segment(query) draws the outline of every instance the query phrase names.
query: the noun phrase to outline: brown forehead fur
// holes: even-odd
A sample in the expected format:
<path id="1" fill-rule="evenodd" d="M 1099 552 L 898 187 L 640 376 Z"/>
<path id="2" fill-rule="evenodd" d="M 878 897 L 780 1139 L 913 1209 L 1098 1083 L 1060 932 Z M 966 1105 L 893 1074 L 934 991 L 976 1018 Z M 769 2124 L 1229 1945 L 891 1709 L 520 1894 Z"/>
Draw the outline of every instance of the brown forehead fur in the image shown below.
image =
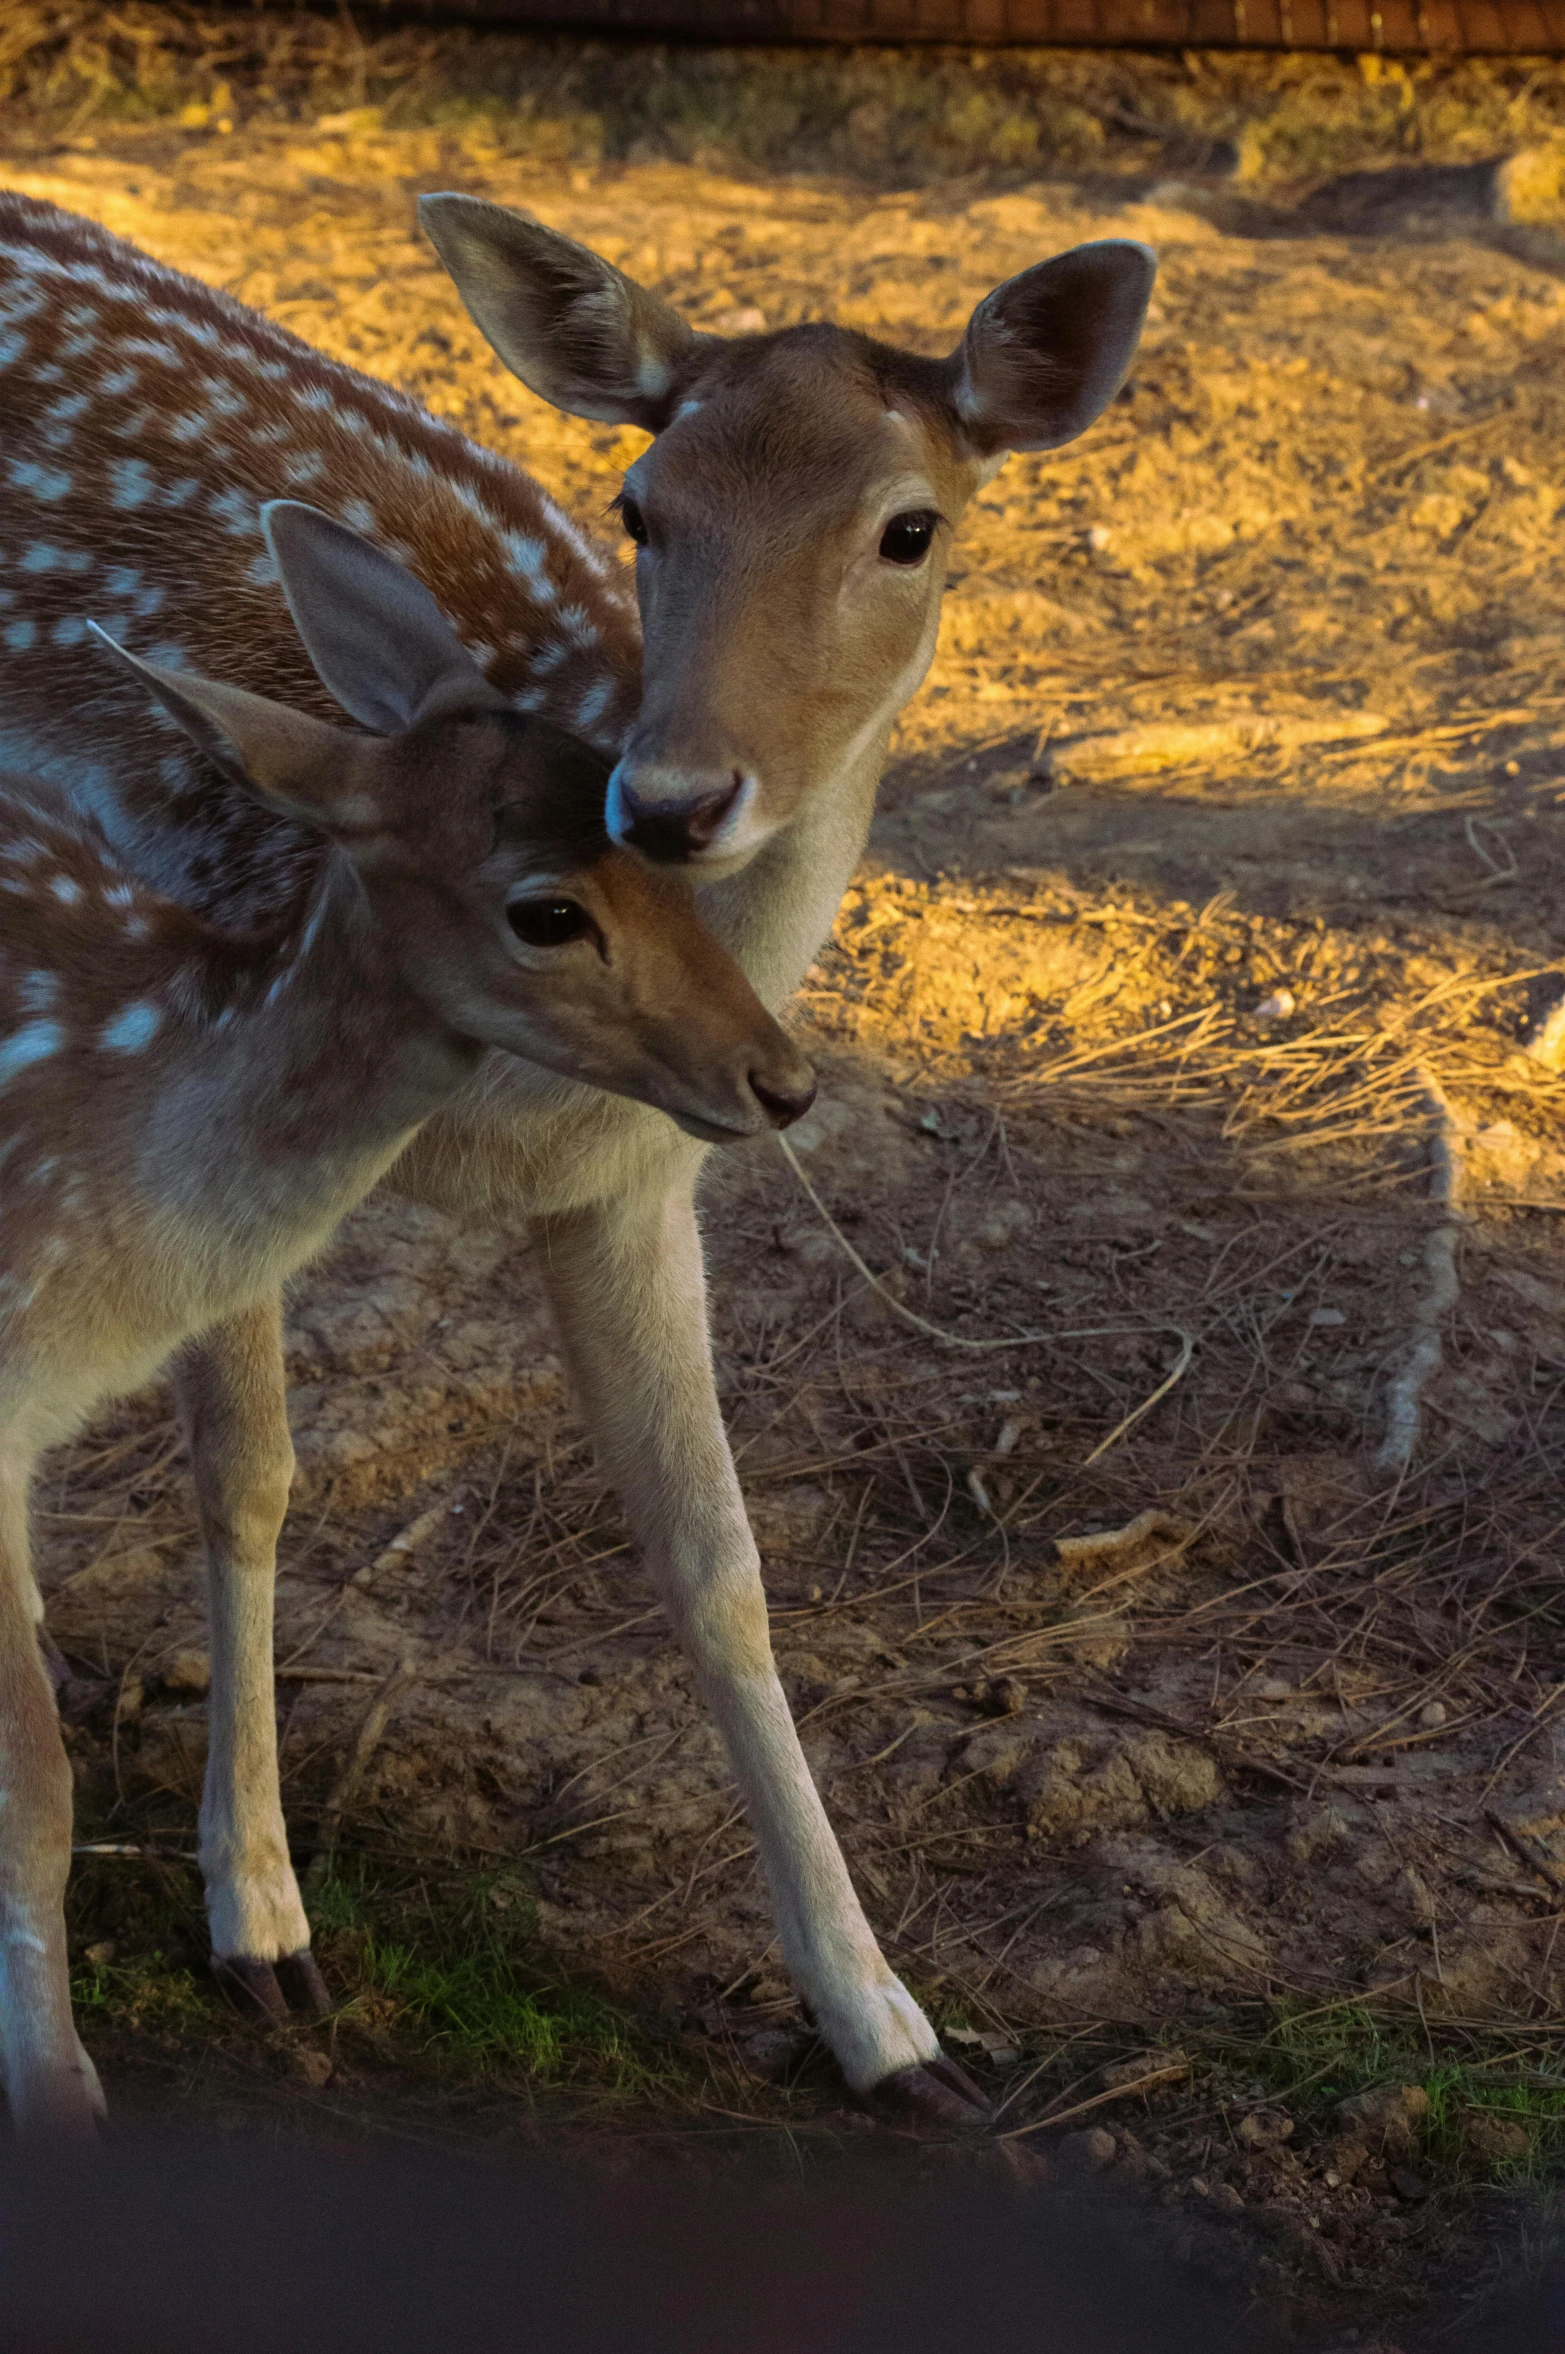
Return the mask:
<path id="1" fill-rule="evenodd" d="M 438 717 L 417 723 L 402 736 L 373 744 L 364 778 L 401 850 L 426 880 L 480 860 L 499 834 L 532 855 L 580 868 L 609 853 L 603 810 L 611 762 L 562 730 L 529 714 L 488 712 L 465 719 Z M 459 774 L 460 791 L 450 789 Z"/>
<path id="2" fill-rule="evenodd" d="M 702 471 L 690 487 L 710 500 L 714 480 L 726 498 L 776 509 L 778 520 L 806 524 L 822 510 L 857 502 L 886 468 L 896 445 L 878 430 L 878 419 L 894 407 L 923 430 L 920 437 L 938 493 L 960 464 L 950 362 L 913 355 L 835 325 L 815 323 L 725 343 L 698 339 L 678 374 L 674 418 L 654 446 L 659 483 L 688 459 Z M 700 401 L 700 410 L 681 419 L 678 403 Z"/>

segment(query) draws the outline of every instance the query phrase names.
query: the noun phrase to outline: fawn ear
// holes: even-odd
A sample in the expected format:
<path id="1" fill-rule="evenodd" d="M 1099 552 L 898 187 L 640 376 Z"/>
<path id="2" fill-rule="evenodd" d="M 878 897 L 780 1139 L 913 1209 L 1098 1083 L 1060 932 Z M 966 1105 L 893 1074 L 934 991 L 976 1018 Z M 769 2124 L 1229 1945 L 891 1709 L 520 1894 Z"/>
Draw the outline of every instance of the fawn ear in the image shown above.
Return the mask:
<path id="1" fill-rule="evenodd" d="M 88 623 L 95 636 L 137 680 L 147 694 L 182 728 L 204 755 L 232 781 L 282 815 L 325 828 L 348 839 L 381 831 L 381 814 L 366 789 L 362 762 L 352 759 L 352 748 L 363 744 L 364 738 L 237 687 L 141 660 L 94 623 Z"/>
<path id="2" fill-rule="evenodd" d="M 460 193 L 423 196 L 418 216 L 475 322 L 502 360 L 531 390 L 569 414 L 600 421 L 635 425 L 655 433 L 667 422 L 680 363 L 702 338 L 666 304 L 592 251 L 515 211 Z"/>
<path id="3" fill-rule="evenodd" d="M 1136 351 L 1157 266 L 1155 254 L 1142 243 L 1106 239 L 1080 246 L 1005 281 L 977 306 L 958 352 L 947 362 L 957 414 L 966 439 L 985 457 L 1011 450 L 1047 450 L 1076 438 L 1096 419 L 1122 385 Z"/>
<path id="4" fill-rule="evenodd" d="M 358 534 L 301 502 L 273 501 L 261 507 L 261 522 L 296 627 L 321 682 L 350 716 L 378 734 L 398 734 L 426 715 L 504 709 L 505 703 L 444 616 L 433 594 L 400 564 Z"/>

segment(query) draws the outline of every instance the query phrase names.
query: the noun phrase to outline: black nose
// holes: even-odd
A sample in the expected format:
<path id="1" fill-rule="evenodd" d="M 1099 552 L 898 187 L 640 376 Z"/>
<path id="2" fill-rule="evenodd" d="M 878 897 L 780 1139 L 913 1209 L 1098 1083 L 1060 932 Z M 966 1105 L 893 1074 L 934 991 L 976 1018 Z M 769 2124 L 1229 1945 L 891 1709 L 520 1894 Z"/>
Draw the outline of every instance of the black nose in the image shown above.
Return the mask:
<path id="1" fill-rule="evenodd" d="M 812 1075 L 806 1085 L 795 1089 L 782 1090 L 769 1086 L 751 1072 L 750 1083 L 752 1091 L 766 1113 L 770 1126 L 777 1130 L 786 1129 L 808 1112 L 816 1098 L 817 1083 Z"/>
<path id="2" fill-rule="evenodd" d="M 652 860 L 672 863 L 690 860 L 709 847 L 743 791 L 745 779 L 737 769 L 721 786 L 698 800 L 673 803 L 639 796 L 633 783 L 621 781 L 620 794 L 625 820 L 619 839 Z"/>

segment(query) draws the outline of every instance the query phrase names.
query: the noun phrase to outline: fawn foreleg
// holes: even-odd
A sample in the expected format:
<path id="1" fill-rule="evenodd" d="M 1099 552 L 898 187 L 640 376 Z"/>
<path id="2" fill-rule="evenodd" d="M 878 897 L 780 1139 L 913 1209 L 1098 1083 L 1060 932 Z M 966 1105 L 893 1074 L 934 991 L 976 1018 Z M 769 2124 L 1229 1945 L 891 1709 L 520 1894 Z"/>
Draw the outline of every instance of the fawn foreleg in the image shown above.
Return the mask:
<path id="1" fill-rule="evenodd" d="M 286 1511 L 295 1460 L 287 1422 L 279 1301 L 275 1296 L 211 1329 L 182 1353 L 176 1368 L 176 1391 L 191 1451 L 207 1567 L 212 1668 L 208 1757 L 200 1816 L 199 1844 L 215 1970 L 236 1995 L 275 2017 L 285 2015 L 290 1998 L 307 2009 L 326 2010 L 330 2001 L 309 1950 L 310 1932 L 289 1854 L 279 1783 L 273 1649 L 276 1544 Z"/>

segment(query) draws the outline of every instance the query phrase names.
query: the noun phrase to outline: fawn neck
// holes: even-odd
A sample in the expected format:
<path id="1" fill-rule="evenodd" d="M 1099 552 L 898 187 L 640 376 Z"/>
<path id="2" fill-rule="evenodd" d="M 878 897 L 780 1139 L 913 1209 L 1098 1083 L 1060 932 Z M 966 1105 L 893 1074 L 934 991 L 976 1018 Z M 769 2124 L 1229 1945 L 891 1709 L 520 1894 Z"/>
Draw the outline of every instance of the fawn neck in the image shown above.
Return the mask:
<path id="1" fill-rule="evenodd" d="M 227 1157 L 237 1199 L 252 1182 L 259 1201 L 274 1199 L 284 1217 L 295 1188 L 315 1186 L 329 1199 L 374 1181 L 363 1170 L 388 1164 L 410 1132 L 454 1095 L 482 1061 L 482 1047 L 456 1035 L 404 980 L 363 882 L 342 852 L 328 848 L 295 923 L 256 942 L 253 954 L 233 973 L 206 1052 L 193 1055 L 189 1079 L 175 1081 L 166 1118 L 175 1129 L 194 1101 L 210 1102 L 228 1137 Z"/>

